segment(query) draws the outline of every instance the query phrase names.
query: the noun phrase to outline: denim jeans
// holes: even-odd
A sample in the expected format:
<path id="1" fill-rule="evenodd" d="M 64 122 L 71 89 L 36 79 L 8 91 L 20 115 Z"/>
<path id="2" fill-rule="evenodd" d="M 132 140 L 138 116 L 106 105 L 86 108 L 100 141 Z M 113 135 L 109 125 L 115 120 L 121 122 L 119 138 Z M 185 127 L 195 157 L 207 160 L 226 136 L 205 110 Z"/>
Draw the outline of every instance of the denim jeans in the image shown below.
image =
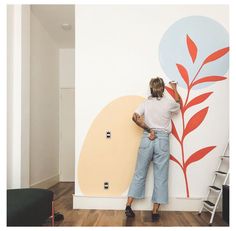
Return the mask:
<path id="1" fill-rule="evenodd" d="M 141 141 L 138 154 L 135 171 L 128 193 L 128 197 L 132 197 L 136 199 L 143 199 L 145 196 L 145 185 L 146 177 L 149 165 L 152 160 L 153 162 L 154 184 L 152 198 L 152 202 L 155 203 L 165 204 L 168 203 L 168 180 L 169 158 L 169 134 L 165 132 L 156 130 L 156 134 L 157 138 L 152 141 L 148 138 L 149 134 L 148 132 L 144 131 Z"/>

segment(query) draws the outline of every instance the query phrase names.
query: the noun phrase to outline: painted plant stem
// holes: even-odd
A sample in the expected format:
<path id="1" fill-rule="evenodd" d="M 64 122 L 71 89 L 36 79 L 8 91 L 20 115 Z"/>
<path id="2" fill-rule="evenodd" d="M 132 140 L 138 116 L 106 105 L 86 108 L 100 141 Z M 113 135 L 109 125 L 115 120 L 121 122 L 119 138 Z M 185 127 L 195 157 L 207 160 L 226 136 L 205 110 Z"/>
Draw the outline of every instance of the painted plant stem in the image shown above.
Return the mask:
<path id="1" fill-rule="evenodd" d="M 181 141 L 181 146 L 182 164 L 183 168 L 182 168 L 184 176 L 185 181 L 186 193 L 187 198 L 189 198 L 189 190 L 188 183 L 187 172 L 187 168 L 185 166 L 185 155 L 184 144 L 184 140 L 185 122 L 185 108 L 188 103 L 188 101 L 192 87 L 192 85 L 195 79 L 196 79 L 204 64 L 202 64 L 198 70 L 192 81 L 190 85 L 188 85 L 187 95 L 186 98 L 183 108 L 181 108 L 182 125 L 183 129 Z"/>
<path id="2" fill-rule="evenodd" d="M 202 64 L 198 70 L 191 83 L 188 87 L 187 95 L 186 100 L 184 106 L 185 107 L 187 105 L 189 97 L 190 92 L 193 86 L 193 83 L 197 77 L 202 68 L 204 64 L 203 62 Z"/>
<path id="3" fill-rule="evenodd" d="M 181 144 L 181 148 L 182 164 L 183 168 L 182 168 L 184 175 L 185 183 L 186 193 L 187 197 L 189 197 L 189 193 L 188 182 L 186 171 L 185 165 L 185 161 L 184 146 L 184 136 L 185 124 L 184 111 L 183 109 L 185 108 L 181 108 L 181 112 L 182 122 L 183 129 L 181 141 L 180 146 Z M 189 90 L 188 93 L 189 95 Z"/>

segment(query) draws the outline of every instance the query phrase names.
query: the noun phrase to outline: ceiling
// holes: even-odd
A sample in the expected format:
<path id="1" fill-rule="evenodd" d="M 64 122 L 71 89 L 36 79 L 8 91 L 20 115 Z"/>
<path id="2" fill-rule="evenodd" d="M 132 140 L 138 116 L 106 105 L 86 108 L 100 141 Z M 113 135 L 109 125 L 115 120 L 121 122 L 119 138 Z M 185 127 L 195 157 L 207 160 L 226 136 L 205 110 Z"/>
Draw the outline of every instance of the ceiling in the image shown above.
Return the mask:
<path id="1" fill-rule="evenodd" d="M 39 20 L 44 27 L 55 41 L 57 43 L 60 48 L 74 48 L 75 46 L 75 6 L 73 5 L 31 5 L 31 9 L 33 13 Z M 61 26 L 61 25 L 65 23 L 70 24 L 71 26 L 71 30 L 63 30 Z"/>

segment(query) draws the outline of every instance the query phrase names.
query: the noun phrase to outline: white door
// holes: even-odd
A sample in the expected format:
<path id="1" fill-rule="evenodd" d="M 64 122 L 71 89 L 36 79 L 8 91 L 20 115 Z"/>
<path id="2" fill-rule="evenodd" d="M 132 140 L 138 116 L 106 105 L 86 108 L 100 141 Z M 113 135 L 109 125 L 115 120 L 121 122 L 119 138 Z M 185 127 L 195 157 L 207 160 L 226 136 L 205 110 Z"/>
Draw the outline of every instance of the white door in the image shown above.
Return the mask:
<path id="1" fill-rule="evenodd" d="M 60 181 L 69 182 L 74 182 L 75 178 L 74 174 L 75 156 L 75 110 L 74 89 L 72 88 L 61 88 L 60 91 L 60 156 L 59 160 L 60 174 Z"/>

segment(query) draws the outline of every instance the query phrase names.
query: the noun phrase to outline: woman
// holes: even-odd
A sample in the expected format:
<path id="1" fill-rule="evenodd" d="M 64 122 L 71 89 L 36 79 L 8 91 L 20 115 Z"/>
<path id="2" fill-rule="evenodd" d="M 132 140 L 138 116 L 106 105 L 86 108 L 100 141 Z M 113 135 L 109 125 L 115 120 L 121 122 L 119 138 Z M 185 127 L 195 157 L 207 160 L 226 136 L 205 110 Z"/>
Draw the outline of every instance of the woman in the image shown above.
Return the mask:
<path id="1" fill-rule="evenodd" d="M 129 189 L 127 202 L 125 212 L 127 217 L 134 217 L 135 215 L 131 207 L 131 205 L 134 199 L 143 199 L 145 195 L 145 182 L 148 168 L 151 160 L 153 161 L 154 183 L 152 198 L 153 205 L 152 216 L 152 221 L 157 221 L 160 217 L 158 211 L 160 204 L 167 204 L 168 200 L 168 177 L 169 155 L 169 134 L 171 131 L 171 114 L 180 110 L 180 97 L 176 88 L 176 83 L 170 82 L 170 84 L 175 94 L 175 100 L 168 98 L 164 93 L 165 85 L 162 78 L 157 77 L 151 80 L 149 84 L 150 86 L 151 96 L 142 103 L 135 111 L 132 119 L 136 124 L 144 129 L 144 132 L 141 141 L 134 175 Z M 144 115 L 144 120 L 140 117 Z"/>

